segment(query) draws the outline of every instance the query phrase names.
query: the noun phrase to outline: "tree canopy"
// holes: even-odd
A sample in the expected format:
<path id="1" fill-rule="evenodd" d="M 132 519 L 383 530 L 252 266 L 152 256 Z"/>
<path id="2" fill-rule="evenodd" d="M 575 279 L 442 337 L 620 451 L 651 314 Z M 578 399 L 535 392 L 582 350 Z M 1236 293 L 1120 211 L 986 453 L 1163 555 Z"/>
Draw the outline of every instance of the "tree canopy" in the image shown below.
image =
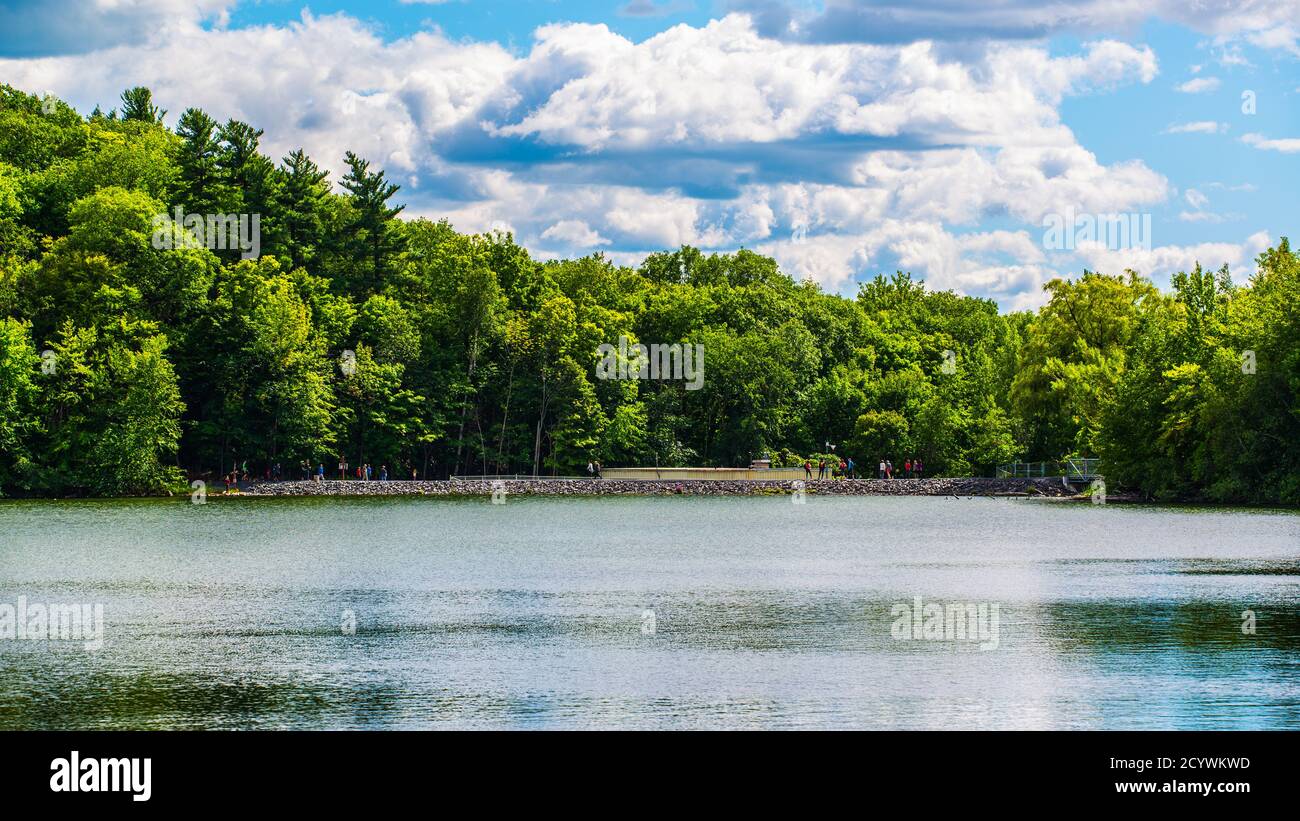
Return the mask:
<path id="1" fill-rule="evenodd" d="M 652 254 L 634 269 L 601 256 L 537 261 L 507 233 L 461 234 L 445 221 L 402 218 L 398 187 L 368 161 L 348 151 L 339 187 L 300 149 L 277 161 L 260 153 L 260 129 L 189 108 L 169 131 L 147 88 L 125 91 L 120 111 L 85 116 L 0 85 L 0 492 L 8 494 L 141 494 L 175 490 L 189 477 L 281 463 L 291 475 L 302 461 L 386 464 L 397 476 L 532 472 L 585 473 L 585 464 L 736 465 L 767 454 L 780 466 L 835 454 L 863 463 L 920 457 L 930 474 L 990 474 L 999 462 L 1100 456 L 1108 480 L 1161 498 L 1296 504 L 1300 496 L 1300 262 L 1285 239 L 1261 255 L 1250 282 L 1234 284 L 1227 270 L 1180 272 L 1168 294 L 1132 272 L 1090 273 L 1049 283 L 1043 309 L 1002 315 L 993 301 L 928 289 L 905 272 L 874 276 L 851 299 L 790 278 L 772 260 L 747 250 L 710 254 L 688 247 Z M 629 342 L 703 346 L 705 377 L 698 391 L 681 380 L 597 379 L 598 348 Z M 190 214 L 258 214 L 261 256 L 244 260 L 237 249 L 150 241 L 160 231 L 186 235 L 193 226 L 171 223 L 177 205 Z"/>

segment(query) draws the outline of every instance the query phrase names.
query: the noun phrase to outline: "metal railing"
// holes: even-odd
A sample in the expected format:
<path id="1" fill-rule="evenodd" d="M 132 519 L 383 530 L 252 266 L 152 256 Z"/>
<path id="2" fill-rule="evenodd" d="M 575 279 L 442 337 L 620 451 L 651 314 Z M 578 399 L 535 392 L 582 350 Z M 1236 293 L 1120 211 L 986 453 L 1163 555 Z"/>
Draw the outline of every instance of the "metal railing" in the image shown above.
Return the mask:
<path id="1" fill-rule="evenodd" d="M 747 468 L 687 468 L 669 467 L 651 468 L 607 468 L 603 470 L 603 478 L 610 479 L 650 480 L 677 481 L 702 480 L 746 481 L 757 480 L 784 480 L 805 479 L 805 473 L 802 467 L 790 468 L 751 469 Z"/>
<path id="2" fill-rule="evenodd" d="M 1096 458 L 1074 458 L 1059 462 L 1050 461 L 1030 462 L 1014 462 L 997 466 L 996 478 L 1029 478 L 1062 477 L 1069 479 L 1090 480 L 1099 476 L 1100 460 Z"/>
<path id="3" fill-rule="evenodd" d="M 693 480 L 783 480 L 806 479 L 803 467 L 793 468 L 751 469 L 745 468 L 651 468 L 602 468 L 601 478 L 608 480 L 688 481 Z M 496 475 L 457 475 L 450 478 L 460 481 L 551 480 L 585 480 L 595 478 L 591 476 L 559 476 L 523 474 L 500 474 Z"/>
<path id="4" fill-rule="evenodd" d="M 1064 476 L 1070 478 L 1089 480 L 1100 476 L 1100 460 L 1095 458 L 1074 458 L 1066 461 L 1063 465 Z"/>

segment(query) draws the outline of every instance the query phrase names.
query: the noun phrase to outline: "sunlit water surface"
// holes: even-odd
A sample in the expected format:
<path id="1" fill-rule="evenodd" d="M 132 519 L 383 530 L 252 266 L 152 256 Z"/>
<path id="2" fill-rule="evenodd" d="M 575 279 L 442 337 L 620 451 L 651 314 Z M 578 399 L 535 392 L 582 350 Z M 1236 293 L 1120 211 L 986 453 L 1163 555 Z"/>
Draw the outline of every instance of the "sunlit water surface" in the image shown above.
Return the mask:
<path id="1" fill-rule="evenodd" d="M 0 502 L 0 603 L 102 603 L 105 646 L 90 652 L 81 642 L 0 639 L 0 728 L 1061 728 L 1300 729 L 1300 516 L 1293 512 L 1080 505 L 1017 500 L 920 498 L 810 498 L 801 506 L 786 498 L 713 498 L 479 499 L 211 499 L 203 506 L 180 501 Z M 922 603 L 998 605 L 997 642 L 895 637 L 892 607 Z"/>

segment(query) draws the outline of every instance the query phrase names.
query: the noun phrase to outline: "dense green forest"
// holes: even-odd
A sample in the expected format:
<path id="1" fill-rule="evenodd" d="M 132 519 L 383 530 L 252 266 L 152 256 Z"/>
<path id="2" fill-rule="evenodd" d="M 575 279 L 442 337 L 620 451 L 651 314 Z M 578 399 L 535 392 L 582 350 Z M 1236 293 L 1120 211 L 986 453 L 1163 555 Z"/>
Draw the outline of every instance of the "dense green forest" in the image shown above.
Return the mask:
<path id="1" fill-rule="evenodd" d="M 256 472 L 277 461 L 293 476 L 300 461 L 387 464 L 396 474 L 581 473 L 590 458 L 608 465 L 736 465 L 767 452 L 780 465 L 823 454 L 828 443 L 863 464 L 921 456 L 930 474 L 988 474 L 1001 462 L 1099 455 L 1109 482 L 1157 497 L 1296 504 L 1300 499 L 1300 264 L 1285 239 L 1261 256 L 1250 283 L 1233 284 L 1227 270 L 1179 273 L 1167 294 L 1131 272 L 1052 281 L 1042 310 L 1002 315 L 991 301 L 928 290 L 905 274 L 875 277 L 848 299 L 793 280 L 756 253 L 706 254 L 689 247 L 651 255 L 635 270 L 599 256 L 538 262 L 508 234 L 464 235 L 445 222 L 404 218 L 385 173 L 349 152 L 346 175 L 335 182 L 300 150 L 276 161 L 259 153 L 260 130 L 189 108 L 169 131 L 146 89 L 127 90 L 117 110 L 83 116 L 61 102 L 0 88 L 0 489 L 5 494 L 151 494 L 182 488 L 189 477 L 218 475 L 246 459 Z M 598 347 L 621 336 L 647 343 L 703 344 L 706 375 L 701 390 L 687 390 L 684 381 L 597 380 Z M 260 257 L 184 241 L 187 227 L 171 223 L 178 206 L 187 214 L 260 214 Z M 159 228 L 176 241 L 159 248 Z"/>

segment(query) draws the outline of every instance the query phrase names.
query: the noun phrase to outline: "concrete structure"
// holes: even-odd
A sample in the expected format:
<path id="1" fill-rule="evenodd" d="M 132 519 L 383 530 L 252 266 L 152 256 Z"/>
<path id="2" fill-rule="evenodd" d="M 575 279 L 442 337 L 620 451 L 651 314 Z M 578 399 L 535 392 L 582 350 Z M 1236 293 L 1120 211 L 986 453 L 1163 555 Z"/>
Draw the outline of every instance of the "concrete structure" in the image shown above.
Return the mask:
<path id="1" fill-rule="evenodd" d="M 602 468 L 602 477 L 611 480 L 650 480 L 673 481 L 708 480 L 741 481 L 772 480 L 805 480 L 805 473 L 802 467 L 796 468 L 756 469 L 748 468 Z"/>

